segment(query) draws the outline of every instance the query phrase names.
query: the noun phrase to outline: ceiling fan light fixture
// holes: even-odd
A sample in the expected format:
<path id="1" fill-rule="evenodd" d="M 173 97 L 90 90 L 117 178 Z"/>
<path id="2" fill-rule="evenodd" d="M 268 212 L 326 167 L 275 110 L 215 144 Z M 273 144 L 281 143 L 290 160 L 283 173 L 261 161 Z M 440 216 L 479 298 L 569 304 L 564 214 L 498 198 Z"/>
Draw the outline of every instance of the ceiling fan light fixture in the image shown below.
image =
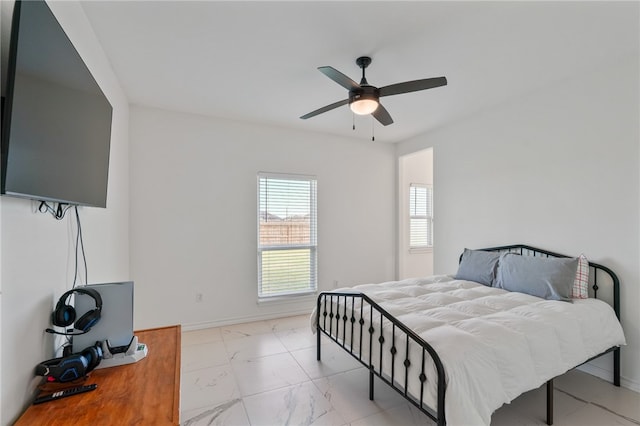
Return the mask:
<path id="1" fill-rule="evenodd" d="M 350 109 L 356 114 L 361 115 L 365 115 L 373 113 L 377 109 L 379 104 L 377 100 L 368 98 L 360 98 L 350 103 Z"/>
<path id="2" fill-rule="evenodd" d="M 371 63 L 371 57 L 363 56 L 356 59 L 356 64 L 362 69 L 362 77 L 359 84 L 341 72 L 330 66 L 322 66 L 317 69 L 339 85 L 348 90 L 348 98 L 325 106 L 300 117 L 302 119 L 307 119 L 348 104 L 353 113 L 360 115 L 370 115 L 383 125 L 388 126 L 394 122 L 387 110 L 378 100 L 382 97 L 403 94 L 447 85 L 446 77 L 440 77 L 409 81 L 389 85 L 378 88 L 369 84 L 365 77 L 365 70 Z"/>

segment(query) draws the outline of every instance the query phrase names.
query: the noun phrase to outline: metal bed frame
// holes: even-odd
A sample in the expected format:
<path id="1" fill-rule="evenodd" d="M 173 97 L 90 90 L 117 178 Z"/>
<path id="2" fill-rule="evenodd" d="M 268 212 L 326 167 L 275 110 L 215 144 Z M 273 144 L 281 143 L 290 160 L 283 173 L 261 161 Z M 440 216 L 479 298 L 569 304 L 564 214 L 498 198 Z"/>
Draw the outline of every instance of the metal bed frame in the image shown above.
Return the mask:
<path id="1" fill-rule="evenodd" d="M 321 339 L 322 333 L 336 343 L 362 364 L 369 369 L 369 399 L 374 400 L 374 375 L 378 377 L 395 390 L 440 426 L 446 425 L 445 412 L 445 403 L 446 385 L 444 367 L 440 358 L 434 348 L 427 342 L 370 298 L 364 293 L 321 292 L 317 299 L 316 315 L 317 361 L 321 361 Z M 616 316 L 620 320 L 619 278 L 608 267 L 589 261 L 590 272 L 589 279 L 593 297 L 597 299 L 600 288 L 598 277 L 604 275 L 612 291 L 612 303 Z M 564 258 L 568 256 L 529 246 L 520 244 L 480 249 L 486 251 L 511 252 L 529 256 L 556 257 Z M 615 386 L 620 386 L 620 347 L 612 347 L 585 362 L 585 363 L 613 351 L 614 374 L 613 381 Z M 546 425 L 553 425 L 553 378 L 546 383 Z M 437 401 L 435 409 L 424 402 L 425 382 L 435 380 L 437 385 Z M 420 381 L 420 396 L 416 397 L 408 392 L 409 377 Z M 436 377 L 427 377 L 425 365 L 429 357 L 435 367 Z M 374 355 L 373 336 L 378 326 L 381 334 L 378 338 L 379 348 Z M 383 373 L 383 356 L 386 361 L 391 357 L 391 375 Z M 387 343 L 381 329 L 391 324 L 391 341 Z M 410 347 L 417 346 L 420 350 L 419 360 L 410 356 Z M 402 371 L 395 372 L 396 360 L 401 360 Z M 368 351 L 368 356 L 363 356 L 363 344 Z M 358 300 L 359 312 L 353 311 Z M 354 346 L 354 335 L 358 340 Z M 379 361 L 377 369 L 374 361 Z"/>

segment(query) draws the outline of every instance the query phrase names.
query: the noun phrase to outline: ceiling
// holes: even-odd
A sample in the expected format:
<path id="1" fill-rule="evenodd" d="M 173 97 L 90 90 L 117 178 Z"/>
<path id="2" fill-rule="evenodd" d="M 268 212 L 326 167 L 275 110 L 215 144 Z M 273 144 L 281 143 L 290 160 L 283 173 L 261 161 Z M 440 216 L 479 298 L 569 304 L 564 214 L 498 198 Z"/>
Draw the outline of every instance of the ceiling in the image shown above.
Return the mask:
<path id="1" fill-rule="evenodd" d="M 638 49 L 638 4 L 634 2 L 427 2 L 249 1 L 88 1 L 81 4 L 131 103 L 255 123 L 365 139 L 374 131 L 377 142 L 398 142 L 435 129 L 571 78 L 606 66 L 608 62 L 620 60 Z M 448 86 L 381 99 L 396 123 L 383 127 L 369 116 L 353 116 L 347 105 L 304 121 L 299 116 L 347 97 L 347 91 L 316 70 L 320 66 L 330 65 L 358 82 L 361 74 L 354 60 L 363 54 L 374 58 L 366 73 L 369 83 L 379 87 L 403 81 L 442 76 L 447 76 Z"/>

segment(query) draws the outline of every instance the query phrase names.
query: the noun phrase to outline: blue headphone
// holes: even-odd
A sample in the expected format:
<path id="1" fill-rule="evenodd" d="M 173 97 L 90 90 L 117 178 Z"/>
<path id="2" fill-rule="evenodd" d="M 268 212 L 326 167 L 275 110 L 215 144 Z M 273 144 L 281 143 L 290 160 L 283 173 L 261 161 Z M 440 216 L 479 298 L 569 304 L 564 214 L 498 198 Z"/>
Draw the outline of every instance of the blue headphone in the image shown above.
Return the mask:
<path id="1" fill-rule="evenodd" d="M 80 353 L 74 354 L 64 357 L 51 359 L 38 364 L 35 369 L 35 375 L 44 376 L 47 382 L 69 382 L 83 377 L 97 366 L 102 359 L 103 354 L 100 346 L 98 342 L 95 346 L 88 347 Z"/>
<path id="2" fill-rule="evenodd" d="M 57 326 L 62 327 L 67 327 L 74 323 L 74 328 L 81 332 L 76 334 L 83 334 L 88 332 L 99 320 L 101 316 L 102 302 L 102 298 L 97 290 L 90 288 L 79 287 L 64 293 L 59 300 L 52 315 L 52 323 Z M 89 296 L 95 301 L 96 307 L 83 314 L 83 315 L 76 319 L 77 314 L 73 306 L 67 304 L 67 300 L 73 293 L 84 294 Z M 73 333 L 65 333 L 57 332 L 51 329 L 46 329 L 47 332 L 56 334 L 73 335 Z"/>

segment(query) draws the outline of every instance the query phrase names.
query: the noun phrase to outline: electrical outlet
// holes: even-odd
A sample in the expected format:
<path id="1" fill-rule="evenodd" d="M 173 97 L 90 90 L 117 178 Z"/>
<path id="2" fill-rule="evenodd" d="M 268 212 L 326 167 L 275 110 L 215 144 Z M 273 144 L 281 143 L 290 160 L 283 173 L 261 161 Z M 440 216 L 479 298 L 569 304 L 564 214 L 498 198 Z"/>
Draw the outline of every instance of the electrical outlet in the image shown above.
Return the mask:
<path id="1" fill-rule="evenodd" d="M 203 294 L 201 293 L 196 293 L 195 297 L 195 301 L 198 302 L 198 303 L 203 301 Z"/>

